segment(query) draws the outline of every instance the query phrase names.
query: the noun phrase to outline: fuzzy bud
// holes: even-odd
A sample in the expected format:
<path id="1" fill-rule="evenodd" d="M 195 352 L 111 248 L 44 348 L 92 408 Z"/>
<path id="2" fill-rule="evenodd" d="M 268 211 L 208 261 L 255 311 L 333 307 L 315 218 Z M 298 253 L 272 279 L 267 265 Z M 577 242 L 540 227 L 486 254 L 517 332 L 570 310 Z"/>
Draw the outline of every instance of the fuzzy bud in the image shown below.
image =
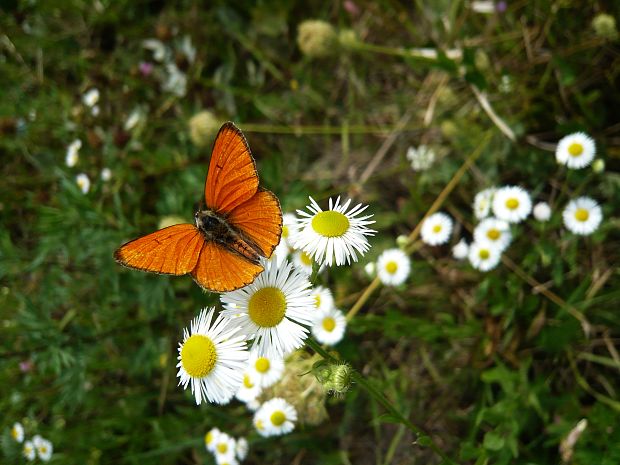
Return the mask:
<path id="1" fill-rule="evenodd" d="M 592 167 L 593 172 L 599 174 L 605 171 L 605 163 L 603 159 L 597 158 L 599 159 L 594 160 Z"/>
<path id="2" fill-rule="evenodd" d="M 399 235 L 396 239 L 396 244 L 397 244 L 399 248 L 404 249 L 408 243 L 408 237 L 404 235 Z"/>
<path id="3" fill-rule="evenodd" d="M 297 42 L 300 49 L 303 54 L 311 58 L 321 58 L 333 54 L 337 47 L 338 43 L 338 37 L 335 30 L 331 24 L 321 20 L 306 20 L 298 26 Z"/>
<path id="4" fill-rule="evenodd" d="M 592 26 L 594 30 L 596 35 L 602 38 L 612 41 L 616 40 L 618 37 L 618 32 L 616 26 L 616 21 L 614 17 L 608 14 L 602 13 L 596 16 L 592 21 Z"/>
<path id="5" fill-rule="evenodd" d="M 348 364 L 345 363 L 341 364 L 334 364 L 328 365 L 323 374 L 323 385 L 326 391 L 336 396 L 345 394 L 350 389 L 352 382 L 352 369 Z"/>
<path id="6" fill-rule="evenodd" d="M 353 48 L 360 42 L 355 31 L 351 29 L 346 29 L 341 31 L 338 35 L 338 40 L 340 45 L 345 48 Z"/>
<path id="7" fill-rule="evenodd" d="M 221 125 L 221 121 L 212 113 L 209 111 L 202 111 L 193 116 L 189 121 L 190 138 L 195 145 L 199 147 L 203 147 L 210 143 L 213 139 Z"/>

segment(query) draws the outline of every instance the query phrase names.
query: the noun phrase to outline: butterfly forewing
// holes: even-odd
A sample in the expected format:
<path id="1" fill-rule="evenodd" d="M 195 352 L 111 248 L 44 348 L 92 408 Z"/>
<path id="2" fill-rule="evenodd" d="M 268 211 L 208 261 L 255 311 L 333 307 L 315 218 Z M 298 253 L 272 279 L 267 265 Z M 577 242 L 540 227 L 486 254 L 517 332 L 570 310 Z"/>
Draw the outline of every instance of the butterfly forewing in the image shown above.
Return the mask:
<path id="1" fill-rule="evenodd" d="M 255 164 L 246 140 L 241 131 L 231 122 L 224 124 L 218 133 L 213 148 L 205 188 L 205 200 L 208 207 L 222 213 L 227 213 L 252 197 L 257 191 L 259 182 Z"/>
<path id="2" fill-rule="evenodd" d="M 142 270 L 165 274 L 182 275 L 189 273 L 196 267 L 200 250 L 204 242 L 203 236 L 195 226 L 190 224 L 178 224 L 157 231 L 129 242 L 120 247 L 114 254 L 116 261 L 125 266 Z"/>

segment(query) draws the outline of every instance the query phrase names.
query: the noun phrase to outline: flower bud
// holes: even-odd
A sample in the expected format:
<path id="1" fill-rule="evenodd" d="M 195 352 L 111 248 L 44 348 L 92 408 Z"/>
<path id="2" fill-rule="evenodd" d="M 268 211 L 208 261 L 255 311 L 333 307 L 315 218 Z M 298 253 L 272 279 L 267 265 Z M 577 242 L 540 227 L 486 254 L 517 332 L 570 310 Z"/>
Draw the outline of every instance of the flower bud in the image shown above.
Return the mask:
<path id="1" fill-rule="evenodd" d="M 616 26 L 616 21 L 614 17 L 608 14 L 602 13 L 596 16 L 592 21 L 592 26 L 594 30 L 596 35 L 602 38 L 612 41 L 616 40 L 618 37 L 618 32 Z"/>
<path id="2" fill-rule="evenodd" d="M 605 163 L 603 159 L 599 158 L 598 158 L 593 162 L 592 167 L 592 171 L 598 174 L 604 172 L 605 168 Z"/>
<path id="3" fill-rule="evenodd" d="M 209 111 L 202 111 L 193 116 L 189 121 L 190 138 L 195 145 L 199 147 L 203 147 L 209 144 L 213 139 L 221 125 L 221 121 L 212 113 Z"/>
<path id="4" fill-rule="evenodd" d="M 321 20 L 306 20 L 298 26 L 297 42 L 300 49 L 303 54 L 311 58 L 321 58 L 331 55 L 336 50 L 338 43 L 338 38 L 335 30 L 331 24 Z"/>

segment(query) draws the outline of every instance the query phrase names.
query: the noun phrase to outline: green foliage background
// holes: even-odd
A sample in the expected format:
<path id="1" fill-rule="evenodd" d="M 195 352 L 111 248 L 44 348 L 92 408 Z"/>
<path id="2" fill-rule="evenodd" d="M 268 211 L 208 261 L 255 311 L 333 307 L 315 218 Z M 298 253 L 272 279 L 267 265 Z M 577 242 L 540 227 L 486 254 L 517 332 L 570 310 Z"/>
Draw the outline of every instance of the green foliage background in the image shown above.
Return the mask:
<path id="1" fill-rule="evenodd" d="M 196 407 L 191 396 L 176 385 L 176 347 L 183 329 L 202 306 L 217 304 L 217 297 L 200 291 L 190 279 L 154 276 L 122 269 L 111 259 L 113 250 L 128 239 L 152 231 L 167 214 L 190 218 L 201 197 L 210 149 L 197 147 L 189 140 L 188 119 L 203 108 L 240 125 L 253 149 L 263 185 L 278 194 L 285 212 L 304 207 L 309 194 L 321 200 L 343 193 L 370 205 L 378 229 L 368 261 L 413 229 L 442 189 L 487 133 L 492 138 L 442 207 L 467 227 L 472 225 L 471 203 L 476 192 L 491 185 L 519 184 L 539 199 L 551 199 L 555 214 L 547 225 L 524 222 L 507 254 L 522 274 L 503 266 L 485 275 L 453 259 L 448 247 L 422 248 L 413 255 L 413 272 L 406 286 L 377 290 L 354 319 L 337 351 L 461 464 L 560 464 L 559 444 L 582 418 L 589 420 L 569 463 L 616 465 L 620 460 L 618 229 L 620 128 L 618 123 L 620 58 L 619 42 L 596 36 L 590 22 L 601 11 L 620 18 L 617 1 L 509 1 L 506 13 L 476 14 L 465 1 L 289 2 L 280 0 L 252 2 L 0 1 L 0 394 L 2 463 L 23 463 L 8 431 L 15 420 L 23 422 L 29 435 L 40 434 L 53 441 L 55 464 L 213 463 L 203 446 L 203 434 L 213 425 L 250 439 L 249 463 L 439 463 L 439 459 L 356 387 L 327 406 L 331 418 L 320 426 L 301 428 L 283 438 L 264 440 L 252 432 L 249 414 L 242 405 Z M 318 60 L 302 55 L 295 41 L 298 23 L 311 18 L 326 20 L 339 31 L 355 30 L 358 46 L 334 48 L 332 55 Z M 553 143 L 575 129 L 591 133 L 606 164 L 605 172 L 560 170 L 553 157 Z M 185 98 L 161 90 L 156 76 L 142 77 L 138 65 L 153 55 L 141 43 L 157 37 L 170 47 L 188 80 Z M 587 238 L 574 237 L 562 228 L 561 207 L 581 193 L 599 200 L 606 218 L 598 232 Z M 347 311 L 369 283 L 361 265 L 330 271 L 320 279 L 334 291 L 339 306 Z M 412 173 L 404 156 L 408 145 L 434 145 L 441 157 L 429 172 Z M 471 89 L 473 84 L 486 94 L 494 110 L 517 135 L 514 143 L 494 125 Z M 363 182 L 364 170 L 404 114 L 406 121 L 379 167 Z M 93 86 L 101 90 L 99 117 L 84 111 L 80 96 Z M 586 316 L 592 328 L 587 335 L 565 305 L 547 299 L 540 285 Z M 77 167 L 65 167 L 66 147 L 77 137 L 84 142 Z M 134 107 L 143 110 L 145 121 L 128 133 L 122 126 Z M 191 64 L 178 51 L 183 36 L 189 36 L 198 52 Z M 424 47 L 439 51 L 437 59 L 419 59 L 403 50 Z M 93 180 L 90 192 L 84 196 L 73 179 L 83 171 Z M 112 169 L 112 179 L 105 184 L 98 175 L 103 167 Z M 462 49 L 463 59 L 452 60 L 442 51 Z M 29 361 L 33 369 L 24 373 L 18 364 Z"/>

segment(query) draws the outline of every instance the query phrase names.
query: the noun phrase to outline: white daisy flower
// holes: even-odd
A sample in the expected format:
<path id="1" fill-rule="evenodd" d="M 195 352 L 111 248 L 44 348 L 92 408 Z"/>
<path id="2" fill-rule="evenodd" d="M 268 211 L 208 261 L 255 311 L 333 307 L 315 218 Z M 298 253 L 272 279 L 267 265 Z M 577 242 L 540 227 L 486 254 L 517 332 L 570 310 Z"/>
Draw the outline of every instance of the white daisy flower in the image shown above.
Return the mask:
<path id="1" fill-rule="evenodd" d="M 37 452 L 38 456 L 42 461 L 46 462 L 50 460 L 53 452 L 53 444 L 49 440 L 41 438 L 35 445 Z"/>
<path id="2" fill-rule="evenodd" d="M 24 438 L 24 429 L 20 422 L 15 422 L 12 428 L 11 429 L 11 436 L 16 442 L 21 443 L 23 442 Z"/>
<path id="3" fill-rule="evenodd" d="M 530 214 L 532 207 L 532 203 L 529 194 L 523 188 L 516 186 L 505 186 L 498 189 L 495 193 L 493 198 L 492 207 L 494 215 L 499 219 L 507 221 L 510 223 L 518 223 L 524 220 Z"/>
<path id="4" fill-rule="evenodd" d="M 377 258 L 377 273 L 380 280 L 384 285 L 393 286 L 397 286 L 404 283 L 407 279 L 409 275 L 411 266 L 410 259 L 407 254 L 400 249 L 395 248 L 386 250 Z"/>
<path id="5" fill-rule="evenodd" d="M 303 217 L 298 219 L 299 231 L 295 236 L 294 247 L 304 251 L 318 263 L 330 266 L 334 264 L 338 266 L 351 263 L 351 259 L 356 262 L 358 258 L 358 253 L 361 257 L 369 250 L 370 246 L 366 237 L 373 235 L 377 232 L 366 227 L 376 221 L 369 220 L 373 215 L 359 216 L 367 207 L 359 204 L 347 212 L 352 199 L 350 199 L 340 206 L 340 196 L 335 203 L 329 198 L 329 210 L 323 211 L 312 197 L 310 197 L 311 205 L 306 208 L 312 213 L 296 210 Z"/>
<path id="6" fill-rule="evenodd" d="M 40 444 L 43 439 L 40 435 L 36 434 L 38 435 L 34 435 L 32 439 L 32 442 L 35 448 Z"/>
<path id="7" fill-rule="evenodd" d="M 239 465 L 239 463 L 235 456 L 234 455 L 224 456 L 218 457 L 220 456 L 215 455 L 217 465 Z"/>
<path id="8" fill-rule="evenodd" d="M 207 450 L 213 453 L 214 452 L 218 437 L 221 432 L 219 429 L 214 427 L 209 430 L 205 435 L 204 439 L 205 443 L 205 446 Z"/>
<path id="9" fill-rule="evenodd" d="M 233 460 L 235 460 L 236 442 L 234 438 L 226 433 L 220 432 L 217 437 L 216 440 L 213 453 L 214 453 L 216 460 L 217 464 L 229 463 Z"/>
<path id="10" fill-rule="evenodd" d="M 238 400 L 247 404 L 252 401 L 257 399 L 257 398 L 261 393 L 262 391 L 258 377 L 253 371 L 247 370 L 243 373 L 242 382 L 235 395 Z"/>
<path id="11" fill-rule="evenodd" d="M 332 293 L 330 289 L 320 285 L 315 287 L 311 291 L 311 295 L 314 299 L 314 307 L 316 311 L 324 311 L 333 308 L 335 304 L 334 299 Z"/>
<path id="12" fill-rule="evenodd" d="M 421 145 L 416 148 L 412 147 L 409 147 L 406 154 L 407 159 L 410 161 L 412 169 L 415 171 L 423 171 L 428 169 L 433 163 L 436 157 L 435 153 L 432 148 L 431 148 L 426 145 Z"/>
<path id="13" fill-rule="evenodd" d="M 482 219 L 488 216 L 490 213 L 493 197 L 497 189 L 495 187 L 491 187 L 478 192 L 474 198 L 473 207 L 474 214 L 477 219 Z"/>
<path id="14" fill-rule="evenodd" d="M 247 456 L 249 449 L 248 441 L 243 437 L 241 437 L 237 439 L 235 452 L 238 460 L 243 461 Z"/>
<path id="15" fill-rule="evenodd" d="M 313 267 L 313 261 L 311 257 L 305 252 L 301 250 L 297 250 L 299 251 L 294 252 L 292 261 L 297 270 L 298 270 L 305 275 L 309 277 L 312 273 Z"/>
<path id="16" fill-rule="evenodd" d="M 198 405 L 204 400 L 220 404 L 226 403 L 231 399 L 242 382 L 243 371 L 247 365 L 249 354 L 246 349 L 245 335 L 239 332 L 238 320 L 231 320 L 220 315 L 213 321 L 214 308 L 204 308 L 200 313 L 191 323 L 190 330 L 184 329 L 183 342 L 179 344 L 178 371 L 179 382 L 185 390 L 189 383 Z"/>
<path id="17" fill-rule="evenodd" d="M 281 435 L 289 433 L 294 429 L 297 418 L 297 413 L 294 407 L 285 400 L 281 398 L 273 398 L 263 404 L 255 414 L 254 419 L 254 424 L 259 434 L 265 437 Z"/>
<path id="18" fill-rule="evenodd" d="M 493 217 L 482 219 L 482 221 L 475 227 L 473 235 L 476 242 L 481 243 L 487 241 L 497 246 L 502 251 L 506 249 L 512 240 L 512 236 L 508 222 Z"/>
<path id="19" fill-rule="evenodd" d="M 35 447 L 32 441 L 25 441 L 23 445 L 22 452 L 23 456 L 29 460 L 29 461 L 33 461 L 35 459 L 36 455 Z"/>
<path id="20" fill-rule="evenodd" d="M 279 267 L 273 262 L 261 260 L 264 270 L 250 285 L 221 295 L 221 300 L 225 307 L 222 314 L 229 318 L 239 315 L 235 321 L 241 328 L 241 332 L 253 340 L 252 351 L 261 356 L 282 357 L 296 349 L 301 347 L 308 334 L 306 326 L 311 325 L 313 301 L 310 295 L 311 284 L 305 276 L 298 271 L 288 261 Z"/>
<path id="21" fill-rule="evenodd" d="M 107 182 L 112 178 L 112 172 L 109 168 L 105 167 L 101 170 L 100 176 L 102 180 L 102 181 Z"/>
<path id="22" fill-rule="evenodd" d="M 91 108 L 95 106 L 98 102 L 100 97 L 99 89 L 94 88 L 92 89 L 91 89 L 82 96 L 82 101 L 87 107 Z"/>
<path id="23" fill-rule="evenodd" d="M 469 250 L 469 246 L 463 237 L 457 244 L 452 247 L 452 253 L 454 258 L 458 260 L 463 260 L 468 257 Z"/>
<path id="24" fill-rule="evenodd" d="M 333 308 L 329 310 L 321 312 L 319 316 L 316 319 L 312 327 L 312 333 L 318 342 L 331 346 L 336 344 L 342 340 L 346 327 L 346 319 L 343 313 L 337 309 Z"/>
<path id="25" fill-rule="evenodd" d="M 81 173 L 77 175 L 75 179 L 78 186 L 82 192 L 83 194 L 87 194 L 89 192 L 90 188 L 90 180 L 88 176 L 84 173 Z"/>
<path id="26" fill-rule="evenodd" d="M 261 388 L 266 388 L 271 386 L 281 379 L 284 369 L 284 360 L 278 357 L 269 357 L 263 356 L 261 357 L 254 353 L 250 355 L 249 369 L 250 369 Z"/>
<path id="27" fill-rule="evenodd" d="M 474 268 L 486 272 L 496 267 L 499 263 L 501 259 L 501 250 L 495 245 L 486 241 L 484 242 L 473 242 L 469 248 L 469 261 Z"/>
<path id="28" fill-rule="evenodd" d="M 255 398 L 245 402 L 245 405 L 250 411 L 255 412 L 260 408 L 261 404 L 258 399 Z"/>
<path id="29" fill-rule="evenodd" d="M 448 241 L 453 228 L 453 221 L 448 215 L 442 212 L 438 212 L 431 215 L 424 220 L 420 233 L 421 238 L 424 243 L 434 246 L 446 243 Z"/>
<path id="30" fill-rule="evenodd" d="M 596 154 L 596 149 L 594 140 L 589 136 L 582 132 L 577 132 L 563 137 L 558 143 L 556 150 L 556 159 L 558 163 L 565 165 L 569 168 L 574 169 L 579 169 L 588 166 L 592 161 Z"/>
<path id="31" fill-rule="evenodd" d="M 589 197 L 584 196 L 573 200 L 568 203 L 563 212 L 563 217 L 564 223 L 567 229 L 575 234 L 582 235 L 589 235 L 597 230 L 603 218 L 602 210 L 596 201 Z"/>
<path id="32" fill-rule="evenodd" d="M 533 211 L 533 215 L 536 220 L 541 222 L 545 222 L 549 220 L 551 216 L 551 209 L 548 203 L 544 202 L 539 202 L 534 206 Z"/>
<path id="33" fill-rule="evenodd" d="M 293 213 L 284 213 L 283 216 L 283 224 L 282 229 L 281 242 L 284 242 L 289 248 L 293 248 L 294 238 L 295 235 L 298 231 L 298 221 L 296 217 Z"/>
<path id="34" fill-rule="evenodd" d="M 280 267 L 288 258 L 289 251 L 289 247 L 282 238 L 279 243 L 274 250 L 269 260 L 276 263 L 276 266 Z"/>
<path id="35" fill-rule="evenodd" d="M 79 151 L 82 145 L 82 141 L 79 139 L 75 139 L 67 148 L 66 154 L 65 161 L 67 167 L 74 167 L 77 163 L 79 159 Z"/>

